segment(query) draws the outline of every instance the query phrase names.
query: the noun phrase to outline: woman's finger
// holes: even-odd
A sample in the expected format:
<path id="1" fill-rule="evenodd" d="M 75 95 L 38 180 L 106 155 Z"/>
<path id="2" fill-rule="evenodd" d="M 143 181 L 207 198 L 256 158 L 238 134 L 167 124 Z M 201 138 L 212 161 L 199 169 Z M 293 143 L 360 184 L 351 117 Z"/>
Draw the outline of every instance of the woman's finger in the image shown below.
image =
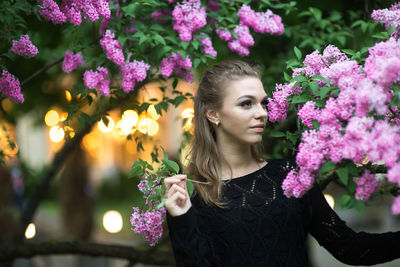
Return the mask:
<path id="1" fill-rule="evenodd" d="M 173 209 L 175 207 L 180 207 L 184 205 L 187 198 L 185 195 L 179 192 L 175 192 L 174 194 L 165 201 L 165 205 Z"/>
<path id="2" fill-rule="evenodd" d="M 174 186 L 173 184 L 169 190 L 168 189 L 167 196 L 170 197 L 176 192 L 179 192 L 186 195 L 187 191 L 186 193 L 186 190 L 176 184 L 174 184 Z"/>
<path id="3" fill-rule="evenodd" d="M 164 183 L 166 187 L 167 192 L 172 185 L 173 184 L 178 184 L 182 182 L 182 181 L 186 179 L 186 175 L 176 175 L 174 176 L 168 177 L 164 179 Z M 182 187 L 182 186 L 180 187 L 185 188 L 184 186 Z"/>

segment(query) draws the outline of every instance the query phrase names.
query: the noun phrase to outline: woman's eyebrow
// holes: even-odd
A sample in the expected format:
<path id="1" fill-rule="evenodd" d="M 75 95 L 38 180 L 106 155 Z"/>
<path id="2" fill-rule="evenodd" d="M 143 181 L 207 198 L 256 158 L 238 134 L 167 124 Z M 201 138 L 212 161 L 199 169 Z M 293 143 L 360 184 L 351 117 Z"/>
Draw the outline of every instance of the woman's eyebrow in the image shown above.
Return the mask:
<path id="1" fill-rule="evenodd" d="M 240 96 L 237 100 L 239 100 L 243 98 L 246 98 L 255 99 L 257 98 L 252 95 L 242 95 L 244 96 Z M 266 96 L 261 100 L 263 101 L 268 100 L 268 96 Z"/>

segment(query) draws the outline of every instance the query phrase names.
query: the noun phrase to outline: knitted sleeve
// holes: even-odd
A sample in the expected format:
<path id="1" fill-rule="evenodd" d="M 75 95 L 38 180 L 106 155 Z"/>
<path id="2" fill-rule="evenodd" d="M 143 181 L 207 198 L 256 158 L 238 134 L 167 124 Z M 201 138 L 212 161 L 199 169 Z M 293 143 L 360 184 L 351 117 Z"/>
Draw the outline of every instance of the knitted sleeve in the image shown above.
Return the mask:
<path id="1" fill-rule="evenodd" d="M 400 232 L 374 233 L 356 232 L 347 226 L 330 207 L 324 197 L 317 183 L 306 195 L 308 199 L 311 217 L 310 232 L 322 246 L 328 250 L 334 257 L 344 263 L 352 265 L 372 265 L 387 262 L 395 259 L 400 258 Z"/>
<path id="2" fill-rule="evenodd" d="M 195 267 L 197 266 L 201 267 L 216 266 L 215 259 L 216 259 L 212 245 L 207 235 L 199 230 L 199 224 L 194 207 L 192 206 L 185 214 L 178 216 L 171 216 L 167 213 L 167 220 L 176 263 L 176 266 L 181 267 L 191 266 Z"/>

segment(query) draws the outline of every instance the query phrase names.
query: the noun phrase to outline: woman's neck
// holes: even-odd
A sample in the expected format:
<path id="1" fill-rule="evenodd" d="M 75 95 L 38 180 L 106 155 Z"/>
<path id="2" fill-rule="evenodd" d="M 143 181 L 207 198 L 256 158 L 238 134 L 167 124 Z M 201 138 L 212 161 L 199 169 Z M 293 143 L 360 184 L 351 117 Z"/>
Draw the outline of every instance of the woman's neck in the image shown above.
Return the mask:
<path id="1" fill-rule="evenodd" d="M 222 144 L 218 146 L 220 152 L 226 162 L 222 162 L 221 171 L 222 179 L 227 179 L 240 176 L 249 172 L 253 170 L 259 166 L 259 164 L 252 155 L 250 145 L 233 144 L 231 143 L 229 144 Z"/>

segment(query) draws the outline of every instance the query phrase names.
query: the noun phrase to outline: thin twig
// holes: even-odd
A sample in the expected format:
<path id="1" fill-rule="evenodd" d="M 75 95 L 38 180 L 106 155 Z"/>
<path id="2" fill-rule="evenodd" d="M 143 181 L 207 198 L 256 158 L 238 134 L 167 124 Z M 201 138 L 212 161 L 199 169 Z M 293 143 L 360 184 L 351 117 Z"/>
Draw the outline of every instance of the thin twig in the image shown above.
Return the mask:
<path id="1" fill-rule="evenodd" d="M 62 57 L 55 61 L 49 64 L 36 72 L 24 80 L 21 84 L 22 85 L 26 84 L 27 83 L 37 76 L 46 71 L 52 67 L 62 62 L 64 58 L 64 56 L 62 56 Z M 89 44 L 89 45 L 78 50 L 77 52 L 80 52 L 86 49 L 90 46 L 98 42 L 101 38 L 102 37 L 98 37 L 90 43 Z"/>

